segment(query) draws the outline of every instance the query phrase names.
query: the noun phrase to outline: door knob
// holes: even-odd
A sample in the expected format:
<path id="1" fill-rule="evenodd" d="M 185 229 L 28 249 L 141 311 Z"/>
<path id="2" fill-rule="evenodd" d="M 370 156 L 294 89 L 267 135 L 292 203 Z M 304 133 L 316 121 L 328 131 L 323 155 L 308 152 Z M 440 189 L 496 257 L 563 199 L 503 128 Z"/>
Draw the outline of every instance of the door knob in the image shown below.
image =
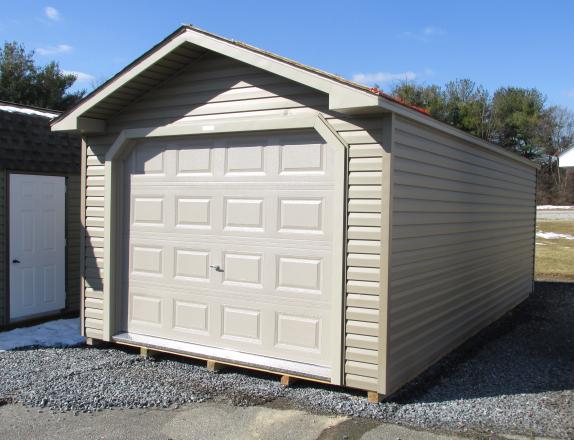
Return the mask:
<path id="1" fill-rule="evenodd" d="M 223 272 L 223 269 L 218 265 L 210 265 L 209 267 L 213 269 L 218 272 Z"/>
<path id="2" fill-rule="evenodd" d="M 21 262 L 17 259 L 13 259 L 12 262 L 12 263 L 16 264 Z"/>

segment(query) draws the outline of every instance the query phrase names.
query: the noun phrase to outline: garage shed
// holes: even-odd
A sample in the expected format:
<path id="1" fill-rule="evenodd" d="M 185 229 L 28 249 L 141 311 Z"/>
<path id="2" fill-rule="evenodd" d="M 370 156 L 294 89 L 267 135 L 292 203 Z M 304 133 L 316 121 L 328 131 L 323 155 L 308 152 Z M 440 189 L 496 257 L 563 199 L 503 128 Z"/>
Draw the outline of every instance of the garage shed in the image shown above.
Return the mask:
<path id="1" fill-rule="evenodd" d="M 87 337 L 265 370 L 367 390 L 374 399 L 390 394 L 469 337 L 528 297 L 533 285 L 536 168 L 531 162 L 444 124 L 379 92 L 242 43 L 184 25 L 52 123 L 52 130 L 80 132 L 84 140 L 82 174 L 82 214 L 85 231 L 83 254 L 83 331 Z"/>
<path id="2" fill-rule="evenodd" d="M 77 314 L 80 307 L 79 243 L 80 231 L 80 151 L 81 141 L 79 135 L 50 132 L 50 121 L 58 116 L 59 112 L 0 101 L 0 328 L 24 324 L 32 320 L 43 319 L 63 314 Z"/>

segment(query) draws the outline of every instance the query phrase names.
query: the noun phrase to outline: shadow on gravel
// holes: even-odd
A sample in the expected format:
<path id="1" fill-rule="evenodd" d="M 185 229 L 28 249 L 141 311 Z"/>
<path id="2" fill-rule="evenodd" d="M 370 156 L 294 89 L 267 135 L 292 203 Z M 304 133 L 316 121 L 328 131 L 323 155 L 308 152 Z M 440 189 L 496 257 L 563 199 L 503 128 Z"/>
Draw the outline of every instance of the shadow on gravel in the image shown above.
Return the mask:
<path id="1" fill-rule="evenodd" d="M 497 321 L 481 331 L 461 346 L 397 392 L 389 400 L 396 403 L 435 402 L 463 399 L 569 390 L 574 389 L 574 283 L 536 282 L 534 293 L 525 301 Z"/>
<path id="2" fill-rule="evenodd" d="M 533 294 L 513 310 L 474 336 L 386 400 L 398 404 L 442 402 L 456 400 L 569 390 L 574 389 L 574 283 L 537 282 Z M 236 374 L 275 381 L 276 375 L 238 368 L 227 367 L 218 374 Z M 293 388 L 323 389 L 333 391 L 341 391 L 339 387 L 303 381 L 294 383 Z M 253 405 L 265 403 L 246 394 L 242 396 L 239 391 L 233 400 L 235 404 Z M 162 358 L 202 366 L 205 362 L 162 354 Z M 346 393 L 352 396 L 364 397 L 364 392 L 346 389 Z M 291 406 L 286 402 L 276 402 L 276 406 Z M 130 352 L 135 351 L 125 347 L 121 349 Z"/>
<path id="3" fill-rule="evenodd" d="M 500 319 L 478 333 L 462 345 L 405 386 L 385 401 L 398 404 L 428 403 L 522 394 L 530 394 L 574 389 L 574 283 L 537 282 L 534 294 Z M 339 387 L 303 381 L 294 383 L 293 388 L 341 391 Z M 229 367 L 221 374 L 236 372 L 254 377 L 273 378 L 273 375 Z M 352 396 L 364 397 L 364 392 L 347 389 L 344 392 Z M 290 406 L 288 402 L 280 400 L 270 406 Z"/>

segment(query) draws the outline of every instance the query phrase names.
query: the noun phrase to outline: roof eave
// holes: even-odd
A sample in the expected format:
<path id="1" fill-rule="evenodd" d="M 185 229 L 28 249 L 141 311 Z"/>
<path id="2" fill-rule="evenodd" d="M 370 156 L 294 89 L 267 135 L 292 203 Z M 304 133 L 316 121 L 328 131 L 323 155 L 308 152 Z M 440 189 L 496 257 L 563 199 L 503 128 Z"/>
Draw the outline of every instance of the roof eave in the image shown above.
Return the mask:
<path id="1" fill-rule="evenodd" d="M 52 131 L 67 131 L 100 132 L 105 131 L 105 121 L 96 119 L 83 118 L 82 115 L 98 102 L 113 93 L 126 83 L 182 44 L 190 43 L 292 80 L 323 92 L 329 94 L 329 110 L 345 113 L 359 113 L 380 111 L 380 97 L 366 90 L 358 89 L 352 86 L 324 76 L 278 59 L 271 58 L 265 51 L 258 52 L 246 45 L 240 44 L 188 27 L 182 27 L 134 62 L 120 72 L 89 95 L 76 106 L 53 121 L 52 126 Z"/>

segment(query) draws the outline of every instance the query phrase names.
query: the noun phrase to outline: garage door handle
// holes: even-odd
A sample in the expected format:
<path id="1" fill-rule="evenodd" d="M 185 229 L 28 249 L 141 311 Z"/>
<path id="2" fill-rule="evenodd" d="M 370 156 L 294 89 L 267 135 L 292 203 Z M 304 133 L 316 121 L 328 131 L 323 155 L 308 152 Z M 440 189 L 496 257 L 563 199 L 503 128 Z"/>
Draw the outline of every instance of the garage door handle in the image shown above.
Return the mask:
<path id="1" fill-rule="evenodd" d="M 210 265 L 209 267 L 213 269 L 218 272 L 223 272 L 223 269 L 218 265 Z"/>
<path id="2" fill-rule="evenodd" d="M 12 262 L 12 263 L 17 264 L 21 262 L 17 259 L 13 259 Z"/>

